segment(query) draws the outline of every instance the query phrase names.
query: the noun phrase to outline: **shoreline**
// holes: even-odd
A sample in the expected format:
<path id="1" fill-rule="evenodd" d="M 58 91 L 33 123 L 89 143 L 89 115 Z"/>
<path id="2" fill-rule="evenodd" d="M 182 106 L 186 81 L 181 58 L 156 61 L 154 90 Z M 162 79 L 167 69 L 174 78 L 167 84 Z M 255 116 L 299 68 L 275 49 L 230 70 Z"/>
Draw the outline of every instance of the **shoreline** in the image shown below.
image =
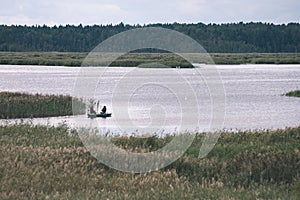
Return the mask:
<path id="1" fill-rule="evenodd" d="M 57 66 L 80 67 L 88 54 L 87 52 L 0 52 L 0 65 L 24 65 L 53 66 Z M 204 55 L 207 58 L 209 54 L 215 65 L 230 65 L 253 64 L 300 64 L 300 53 L 212 53 Z M 185 68 L 192 68 L 193 66 L 181 57 L 175 54 L 159 53 L 129 53 L 121 56 L 109 65 L 115 67 L 136 67 L 148 63 L 152 63 L 154 62 L 165 65 L 165 67 L 176 68 L 176 67 Z M 102 66 L 107 66 L 104 64 L 107 60 L 106 58 L 100 58 Z M 205 64 L 213 64 L 209 60 L 208 63 L 202 63 Z M 97 63 L 98 67 L 101 63 Z M 193 57 L 192 53 L 190 57 Z M 158 67 L 162 67 L 159 64 Z"/>
<path id="2" fill-rule="evenodd" d="M 76 129 L 76 126 L 74 126 L 75 120 L 79 117 L 86 116 L 86 114 L 79 115 L 74 115 L 56 116 L 44 117 L 22 118 L 4 119 L 0 119 L 0 127 L 8 126 L 13 127 L 11 126 L 28 125 L 48 127 L 58 127 L 64 125 L 70 130 Z M 300 124 L 293 124 L 295 125 L 277 127 L 243 128 L 224 127 L 221 129 L 210 131 L 205 129 L 197 131 L 193 130 L 189 130 L 186 134 L 203 134 L 228 133 L 232 133 L 248 132 L 246 133 L 255 132 L 268 132 L 297 128 L 300 126 Z M 114 132 L 115 128 L 112 126 L 108 127 L 109 131 L 108 137 L 109 136 L 113 138 L 118 137 L 132 137 L 136 136 L 141 137 L 149 137 L 148 133 L 142 133 L 136 134 L 136 132 L 132 133 L 127 132 L 123 134 L 119 132 Z M 177 134 L 168 131 L 163 134 L 156 133 L 154 136 L 161 138 L 163 138 L 169 135 L 177 135 L 184 134 L 184 131 L 176 133 Z"/>

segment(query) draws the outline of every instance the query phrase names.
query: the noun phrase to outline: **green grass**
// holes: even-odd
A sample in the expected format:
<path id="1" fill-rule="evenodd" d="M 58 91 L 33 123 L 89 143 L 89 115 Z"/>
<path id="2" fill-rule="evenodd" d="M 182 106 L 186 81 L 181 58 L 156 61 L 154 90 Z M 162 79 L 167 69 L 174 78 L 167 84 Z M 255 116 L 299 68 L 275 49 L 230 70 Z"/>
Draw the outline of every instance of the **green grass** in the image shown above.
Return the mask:
<path id="1" fill-rule="evenodd" d="M 112 62 L 110 66 L 116 66 L 137 67 L 135 66 L 147 67 L 159 68 L 166 67 L 171 67 L 175 68 L 175 67 L 179 66 L 182 68 L 192 68 L 193 66 L 183 58 L 178 55 L 170 53 L 131 53 L 120 56 L 116 61 Z M 143 66 L 143 64 L 148 64 L 146 63 L 150 63 L 150 65 L 145 65 Z M 155 63 L 159 63 L 161 65 L 153 64 Z"/>
<path id="2" fill-rule="evenodd" d="M 80 66 L 83 60 L 87 55 L 87 53 L 79 53 L 71 52 L 73 53 L 53 52 L 0 52 L 0 64 L 21 65 L 39 65 L 60 66 Z"/>
<path id="3" fill-rule="evenodd" d="M 284 96 L 296 97 L 300 97 L 300 90 L 294 90 L 296 91 L 291 91 L 283 95 L 286 95 Z"/>
<path id="4" fill-rule="evenodd" d="M 80 66 L 88 54 L 89 53 L 63 52 L 0 52 L 0 64 L 21 65 L 39 65 L 62 66 Z M 211 53 L 210 55 L 216 64 L 286 64 L 300 64 L 300 53 Z M 181 66 L 182 67 L 192 67 L 189 63 L 179 56 L 175 54 L 161 53 L 130 53 L 122 56 L 115 60 L 110 66 L 137 66 L 143 64 L 156 62 L 171 67 Z M 102 54 L 102 56 L 96 55 L 96 61 L 90 62 L 94 65 L 99 66 L 105 66 L 110 63 L 105 63 L 110 60 L 107 56 Z M 207 63 L 211 64 L 210 60 L 205 57 L 201 58 L 203 63 Z M 195 54 L 189 54 L 192 59 Z M 156 66 L 152 65 L 152 67 L 163 67 L 158 65 Z M 199 57 L 198 59 L 195 61 L 199 61 Z"/>
<path id="5" fill-rule="evenodd" d="M 217 54 L 213 53 L 211 55 L 213 59 L 216 64 L 300 64 L 300 54 L 298 53 L 231 53 Z"/>
<path id="6" fill-rule="evenodd" d="M 300 127 L 269 131 L 247 131 L 235 133 L 222 133 L 220 139 L 211 153 L 205 159 L 198 159 L 197 155 L 204 134 L 198 134 L 186 154 L 169 166 L 158 171 L 145 174 L 135 174 L 120 172 L 109 168 L 97 161 L 84 147 L 75 130 L 71 130 L 65 125 L 56 127 L 22 124 L 10 126 L 0 126 L 0 199 L 147 199 L 300 199 Z M 113 142 L 119 147 L 132 151 L 152 151 L 163 146 L 171 140 L 172 136 L 161 138 L 153 137 L 147 138 L 121 137 L 113 138 Z"/>
<path id="7" fill-rule="evenodd" d="M 4 119 L 17 118 L 47 117 L 58 116 L 73 115 L 72 107 L 72 103 L 78 107 L 76 114 L 85 113 L 85 105 L 82 100 L 75 98 L 70 97 L 72 96 L 56 95 L 50 95 L 32 94 L 13 92 L 0 92 L 0 118 Z"/>

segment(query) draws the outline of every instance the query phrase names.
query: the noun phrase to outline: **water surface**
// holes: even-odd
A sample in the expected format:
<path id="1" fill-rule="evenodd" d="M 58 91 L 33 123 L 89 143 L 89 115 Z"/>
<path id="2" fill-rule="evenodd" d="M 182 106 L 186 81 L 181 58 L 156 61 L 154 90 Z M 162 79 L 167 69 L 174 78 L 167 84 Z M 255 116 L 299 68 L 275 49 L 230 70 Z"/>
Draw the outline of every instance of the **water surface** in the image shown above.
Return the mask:
<path id="1" fill-rule="evenodd" d="M 152 131 L 162 132 L 162 129 L 172 131 L 182 123 L 182 114 L 198 113 L 200 121 L 195 125 L 193 121 L 185 121 L 189 126 L 203 130 L 209 129 L 212 112 L 212 100 L 204 80 L 196 69 L 147 69 L 125 68 L 110 68 L 101 74 L 94 74 L 94 78 L 99 80 L 92 90 L 87 92 L 86 98 L 95 98 L 101 105 L 107 105 L 109 112 L 113 112 L 113 118 L 89 120 L 85 115 L 81 116 L 46 118 L 39 118 L 28 120 L 32 123 L 51 124 L 66 123 L 75 127 L 79 120 L 91 124 L 96 123 L 105 130 L 109 130 L 117 132 L 118 128 L 122 130 L 125 126 L 131 126 L 128 132 L 136 130 L 147 132 Z M 218 65 L 216 67 L 222 80 L 226 102 L 224 123 L 220 129 L 273 129 L 299 125 L 300 117 L 300 98 L 286 97 L 281 94 L 300 88 L 300 65 Z M 0 91 L 6 91 L 51 94 L 67 94 L 82 97 L 76 90 L 78 78 L 81 68 L 50 66 L 19 66 L 1 65 L 0 70 Z M 197 97 L 197 107 L 194 103 L 186 88 L 188 83 Z M 182 98 L 192 104 L 182 109 Z M 21 120 L 1 120 L 1 123 L 14 123 Z M 176 80 L 176 73 L 184 77 L 185 82 L 180 79 Z M 127 116 L 118 115 L 119 110 L 123 112 L 125 108 Z M 152 129 L 146 129 L 150 124 Z M 132 78 L 135 74 L 138 78 Z M 197 113 L 195 107 L 199 109 Z"/>

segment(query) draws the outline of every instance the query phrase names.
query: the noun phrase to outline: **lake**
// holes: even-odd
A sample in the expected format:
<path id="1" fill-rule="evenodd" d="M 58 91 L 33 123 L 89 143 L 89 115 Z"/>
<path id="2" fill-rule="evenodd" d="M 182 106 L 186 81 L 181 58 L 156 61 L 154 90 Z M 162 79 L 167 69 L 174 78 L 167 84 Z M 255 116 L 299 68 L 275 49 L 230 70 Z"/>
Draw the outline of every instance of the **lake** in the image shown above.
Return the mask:
<path id="1" fill-rule="evenodd" d="M 65 117 L 26 119 L 22 120 L 40 124 L 53 124 L 66 123 L 72 127 L 76 127 L 78 123 L 89 124 L 96 124 L 104 130 L 115 134 L 124 133 L 141 132 L 145 133 L 154 132 L 162 134 L 162 132 L 171 132 L 181 127 L 185 129 L 210 130 L 211 121 L 213 114 L 213 110 L 211 88 L 207 87 L 206 82 L 200 71 L 206 68 L 205 64 L 197 69 L 154 69 L 115 67 L 104 70 L 97 68 L 91 69 L 97 71 L 86 72 L 76 67 L 0 65 L 0 91 L 5 91 L 50 94 L 67 94 L 79 97 L 92 98 L 99 102 L 100 106 L 106 105 L 109 112 L 113 113 L 112 118 L 102 119 L 87 119 L 86 115 Z M 300 65 L 252 65 L 219 65 L 215 66 L 224 89 L 224 119 L 218 129 L 234 130 L 257 129 L 274 129 L 300 125 L 300 98 L 286 97 L 281 95 L 292 90 L 300 89 Z M 2 124 L 14 123 L 20 120 L 1 120 Z M 192 120 L 196 116 L 198 121 Z"/>

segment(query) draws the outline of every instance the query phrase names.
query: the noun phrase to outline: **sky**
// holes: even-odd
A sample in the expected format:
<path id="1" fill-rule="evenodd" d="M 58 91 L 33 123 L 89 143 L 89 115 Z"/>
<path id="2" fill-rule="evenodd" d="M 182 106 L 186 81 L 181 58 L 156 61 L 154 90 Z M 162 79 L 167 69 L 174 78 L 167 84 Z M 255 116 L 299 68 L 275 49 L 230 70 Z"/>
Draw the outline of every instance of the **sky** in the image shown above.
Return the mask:
<path id="1" fill-rule="evenodd" d="M 41 25 L 45 24 L 50 26 L 72 24 L 76 25 L 81 24 L 85 25 L 104 24 L 117 24 L 121 22 L 125 24 L 140 24 L 140 25 L 152 23 L 171 23 L 175 22 L 182 23 L 196 23 L 201 22 L 206 24 L 211 23 L 215 23 L 219 24 L 223 23 L 248 22 L 266 22 L 278 24 L 285 24 L 291 22 L 300 22 L 300 0 L 0 0 L 0 24 L 15 25 Z"/>

